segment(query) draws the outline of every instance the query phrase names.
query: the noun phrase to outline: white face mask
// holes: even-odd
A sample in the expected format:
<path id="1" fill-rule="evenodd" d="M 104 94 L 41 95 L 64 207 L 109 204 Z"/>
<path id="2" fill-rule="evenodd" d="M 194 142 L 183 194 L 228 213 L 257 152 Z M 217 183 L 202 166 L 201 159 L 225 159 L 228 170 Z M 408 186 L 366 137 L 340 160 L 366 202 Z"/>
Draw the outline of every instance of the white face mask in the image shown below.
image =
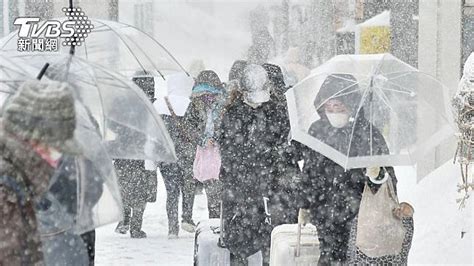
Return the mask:
<path id="1" fill-rule="evenodd" d="M 248 103 L 255 104 L 259 104 L 267 102 L 270 100 L 270 92 L 267 90 L 261 90 L 257 91 L 254 91 L 246 93 L 245 97 L 245 101 Z"/>
<path id="2" fill-rule="evenodd" d="M 254 109 L 258 108 L 261 104 L 262 103 L 253 103 L 246 100 L 248 99 L 244 99 L 244 103 L 248 105 Z"/>
<path id="3" fill-rule="evenodd" d="M 350 116 L 346 113 L 330 113 L 326 112 L 326 115 L 331 125 L 336 128 L 342 128 L 348 124 Z"/>

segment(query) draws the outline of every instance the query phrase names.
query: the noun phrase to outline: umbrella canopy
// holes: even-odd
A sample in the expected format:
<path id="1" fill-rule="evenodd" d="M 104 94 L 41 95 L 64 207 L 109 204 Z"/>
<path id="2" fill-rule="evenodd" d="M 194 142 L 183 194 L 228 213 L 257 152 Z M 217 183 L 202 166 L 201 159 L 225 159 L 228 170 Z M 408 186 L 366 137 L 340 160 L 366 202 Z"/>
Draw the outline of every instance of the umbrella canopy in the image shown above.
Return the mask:
<path id="1" fill-rule="evenodd" d="M 38 211 L 41 224 L 41 232 L 47 235 L 68 230 L 72 230 L 79 233 L 89 231 L 102 225 L 118 221 L 122 219 L 122 202 L 112 161 L 107 153 L 97 129 L 88 111 L 77 99 L 75 105 L 77 122 L 74 136 L 83 154 L 73 157 L 64 157 L 61 164 L 56 170 L 50 182 L 50 188 L 45 197 L 45 205 Z M 0 97 L 6 101 L 22 83 L 35 77 L 38 72 L 34 68 L 26 66 L 10 58 L 0 55 Z M 48 78 L 44 77 L 42 82 L 48 82 Z M 3 101 L 0 106 L 3 108 Z"/>
<path id="2" fill-rule="evenodd" d="M 292 138 L 323 154 L 346 169 L 379 166 L 412 165 L 447 139 L 453 137 L 447 94 L 448 90 L 434 78 L 421 72 L 389 54 L 377 55 L 338 55 L 312 71 L 312 74 L 287 92 Z M 346 121 L 341 113 L 334 115 L 325 111 L 329 104 L 342 105 L 347 117 Z M 339 125 L 336 120 L 343 121 Z"/>
<path id="3" fill-rule="evenodd" d="M 53 55 L 46 57 L 42 55 L 36 56 L 32 55 L 28 56 L 21 55 L 16 59 L 23 64 L 30 64 L 40 69 L 45 61 L 50 62 L 51 66 L 47 70 L 45 75 L 52 80 L 68 82 L 74 90 L 76 98 L 85 106 L 98 125 L 99 131 L 110 157 L 118 159 L 143 159 L 157 161 L 175 161 L 176 159 L 173 143 L 159 115 L 155 110 L 150 101 L 139 87 L 124 77 L 95 64 L 90 63 L 78 57 L 69 55 Z"/>
<path id="4" fill-rule="evenodd" d="M 72 157 L 65 155 L 50 182 L 50 188 L 43 200 L 43 204 L 50 205 L 45 209 L 39 211 L 42 223 L 42 234 L 53 234 L 58 231 L 71 230 L 78 234 L 86 232 L 107 224 L 122 220 L 122 200 L 112 160 L 108 154 L 97 131 L 97 127 L 87 110 L 79 101 L 75 105 L 77 120 L 75 132 L 75 138 L 80 145 L 83 151 L 81 155 Z"/>
<path id="5" fill-rule="evenodd" d="M 75 54 L 80 57 L 94 63 L 100 64 L 108 69 L 131 77 L 137 71 L 145 71 L 160 76 L 164 79 L 167 74 L 178 72 L 186 72 L 182 66 L 166 48 L 156 40 L 148 34 L 131 25 L 111 21 L 94 19 L 89 19 L 93 27 L 91 31 L 80 46 L 75 46 Z M 17 52 L 18 31 L 15 31 L 0 40 L 0 50 L 4 51 L 8 53 Z M 70 54 L 69 46 L 58 45 L 59 52 L 65 54 Z M 59 18 L 58 21 L 63 22 L 68 18 Z M 56 52 L 50 52 L 49 54 L 58 54 Z M 38 54 L 38 52 L 31 52 L 33 53 Z"/>

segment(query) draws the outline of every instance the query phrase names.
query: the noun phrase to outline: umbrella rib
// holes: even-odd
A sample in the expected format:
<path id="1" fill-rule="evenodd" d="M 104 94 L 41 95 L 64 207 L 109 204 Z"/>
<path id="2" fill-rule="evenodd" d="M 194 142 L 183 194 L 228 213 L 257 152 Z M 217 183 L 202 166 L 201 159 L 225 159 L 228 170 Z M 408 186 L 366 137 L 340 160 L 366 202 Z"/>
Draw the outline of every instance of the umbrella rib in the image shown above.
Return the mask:
<path id="1" fill-rule="evenodd" d="M 361 108 L 362 110 L 363 104 L 363 103 L 368 94 L 369 89 L 365 89 L 360 101 L 358 109 L 356 112 L 354 119 L 353 126 L 352 128 L 347 152 L 345 168 L 346 168 L 348 164 L 349 156 L 352 144 L 352 141 L 356 125 L 357 125 L 357 121 Z"/>
<path id="2" fill-rule="evenodd" d="M 397 92 L 403 93 L 402 92 L 416 93 L 415 90 L 407 87 L 403 87 L 391 81 L 388 81 L 386 82 L 393 86 L 400 88 L 401 90 Z M 397 90 L 391 89 L 395 91 Z M 408 90 L 406 91 L 403 90 Z"/>
<path id="3" fill-rule="evenodd" d="M 16 35 L 13 31 L 11 35 L 11 36 L 8 40 L 4 42 L 3 46 L 1 47 L 0 48 L 0 49 L 4 50 L 2 49 L 14 38 L 17 34 Z"/>
<path id="4" fill-rule="evenodd" d="M 117 36 L 124 44 L 129 51 L 130 53 L 135 59 L 142 69 L 142 70 L 146 72 L 146 70 L 144 66 L 141 63 L 133 52 L 133 51 L 129 45 L 123 40 L 122 36 L 110 26 L 99 20 L 96 21 L 98 21 L 104 25 L 106 27 L 107 27 L 117 35 Z"/>
<path id="5" fill-rule="evenodd" d="M 185 69 L 173 55 L 159 42 L 155 39 L 149 34 L 145 32 L 141 31 L 142 32 L 147 36 L 154 42 L 162 48 L 173 60 L 189 77 L 189 74 Z M 125 25 L 139 31 L 140 31 L 137 27 L 130 25 Z M 120 22 L 119 24 L 121 24 Z"/>
<path id="6" fill-rule="evenodd" d="M 412 95 L 412 93 L 410 92 L 405 91 L 401 90 L 392 89 L 388 88 L 380 88 L 381 90 L 394 92 L 408 95 Z M 379 88 L 378 86 L 377 88 Z"/>
<path id="7" fill-rule="evenodd" d="M 104 107 L 104 99 L 96 78 L 97 77 L 97 73 L 94 68 L 91 68 L 94 74 L 92 77 L 96 87 L 99 96 L 99 100 L 101 105 L 103 121 L 102 120 L 104 127 L 103 125 L 103 130 L 102 135 L 105 139 L 106 129 L 107 128 Z"/>
<path id="8" fill-rule="evenodd" d="M 356 82 L 356 83 L 350 85 L 342 89 L 336 93 L 332 95 L 322 102 L 316 109 L 317 110 L 318 110 L 328 101 L 336 97 L 339 97 L 341 93 L 350 89 L 350 88 L 360 84 L 360 82 Z M 346 94 L 345 95 L 358 91 L 362 90 L 360 89 L 359 89 L 349 92 Z M 351 81 L 353 81 L 352 79 Z"/>
<path id="9" fill-rule="evenodd" d="M 391 105 L 390 106 L 389 100 L 387 96 L 383 91 L 383 89 L 378 87 L 373 87 L 378 89 L 380 90 L 374 90 L 377 94 L 377 95 L 391 111 L 395 112 Z"/>
<path id="10" fill-rule="evenodd" d="M 130 38 L 126 38 L 135 45 L 142 53 L 148 60 L 153 66 L 157 72 L 158 72 L 163 79 L 164 81 L 165 79 L 165 77 L 164 76 L 158 68 L 154 63 L 152 59 L 148 56 L 142 48 Z"/>

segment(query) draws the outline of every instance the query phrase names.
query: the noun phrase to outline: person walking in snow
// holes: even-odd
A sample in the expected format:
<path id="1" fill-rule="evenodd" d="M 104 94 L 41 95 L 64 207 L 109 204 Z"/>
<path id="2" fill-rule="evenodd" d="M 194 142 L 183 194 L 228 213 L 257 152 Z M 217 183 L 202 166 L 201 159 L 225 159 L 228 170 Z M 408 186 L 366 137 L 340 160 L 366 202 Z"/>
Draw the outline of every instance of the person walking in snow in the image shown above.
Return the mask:
<path id="1" fill-rule="evenodd" d="M 157 185 L 156 174 L 156 170 L 150 170 L 146 169 L 144 160 L 137 160 L 119 159 L 114 161 L 114 165 L 119 179 L 119 184 L 123 201 L 123 213 L 124 219 L 117 226 L 115 231 L 121 234 L 125 234 L 129 229 L 131 238 L 147 238 L 146 233 L 142 230 L 143 216 L 147 202 L 152 202 L 156 201 Z M 153 77 L 136 77 L 132 80 L 142 89 L 152 102 L 154 101 L 154 81 Z"/>
<path id="2" fill-rule="evenodd" d="M 80 146 L 73 140 L 76 123 L 76 117 L 73 96 L 66 83 L 50 82 L 45 83 L 37 80 L 30 80 L 25 82 L 5 105 L 2 119 L 0 123 L 0 218 L 0 265 L 44 265 L 42 245 L 40 240 L 36 215 L 34 207 L 48 188 L 49 182 L 59 164 L 59 159 L 62 154 L 80 154 Z"/>
<path id="3" fill-rule="evenodd" d="M 214 147 L 218 147 L 218 131 L 222 114 L 222 107 L 225 100 L 225 95 L 224 86 L 217 74 L 211 70 L 204 70 L 197 76 L 195 84 L 192 91 L 192 103 L 186 115 L 187 124 L 190 126 L 191 138 L 195 147 L 202 149 Z M 217 179 L 213 180 L 207 180 L 203 182 L 207 197 L 208 205 L 209 218 L 220 218 L 220 202 L 221 182 Z M 219 149 L 212 149 L 217 152 Z"/>
<path id="4" fill-rule="evenodd" d="M 296 223 L 298 211 L 296 201 L 297 203 L 296 191 L 297 193 L 296 179 L 300 173 L 299 167 L 297 162 L 302 159 L 298 149 L 299 148 L 297 144 L 290 145 L 289 137 L 290 129 L 286 98 L 284 94 L 288 88 L 285 83 L 282 69 L 276 65 L 266 63 L 261 66 L 266 70 L 271 86 L 271 101 L 278 107 L 267 114 L 269 120 L 274 126 L 279 128 L 275 132 L 275 139 L 279 140 L 275 145 L 280 144 L 275 147 L 278 151 L 278 156 L 275 157 L 275 165 L 274 174 L 272 178 L 270 205 L 270 210 L 272 217 L 272 225 L 275 226 L 282 224 L 287 224 Z"/>
<path id="5" fill-rule="evenodd" d="M 270 99 L 271 86 L 267 73 L 264 68 L 258 65 L 251 64 L 245 67 L 242 77 L 242 84 L 241 93 L 227 109 L 224 115 L 221 125 L 219 142 L 221 147 L 222 160 L 223 204 L 224 232 L 224 243 L 231 253 L 231 259 L 234 264 L 245 264 L 249 256 L 265 248 L 270 239 L 271 221 L 268 211 L 267 204 L 271 189 L 271 178 L 274 174 L 274 165 L 278 154 L 275 148 L 281 139 L 275 138 L 278 134 L 279 127 L 274 126 L 268 118 L 268 114 L 277 107 Z"/>
<path id="6" fill-rule="evenodd" d="M 300 222 L 304 224 L 310 222 L 317 227 L 320 246 L 320 254 L 319 265 L 326 265 L 338 264 L 346 262 L 351 222 L 357 214 L 366 181 L 374 193 L 380 187 L 372 182 L 384 178 L 386 168 L 396 186 L 396 178 L 393 168 L 389 167 L 384 168 L 374 167 L 363 169 L 346 170 L 325 156 L 308 148 L 304 152 L 304 164 L 300 187 Z M 322 107 L 316 111 L 321 119 L 313 123 L 308 132 L 319 139 L 324 139 L 326 143 L 343 152 L 343 147 L 348 147 L 348 136 L 353 135 L 351 150 L 351 156 L 358 156 L 369 155 L 371 148 L 381 154 L 388 154 L 388 148 L 382 135 L 363 115 L 363 110 L 359 110 L 358 115 L 351 123 L 351 117 L 355 112 L 362 96 L 356 93 L 348 94 L 338 97 L 334 97 L 324 103 L 324 101 L 341 90 L 353 86 L 358 86 L 356 80 L 352 75 L 343 74 L 329 75 L 324 82 L 314 102 L 315 108 Z M 362 136 L 367 136 L 372 127 L 373 143 Z M 311 216 L 307 215 L 309 209 Z"/>
<path id="7" fill-rule="evenodd" d="M 166 205 L 168 221 L 168 238 L 173 239 L 177 238 L 179 233 L 179 217 L 178 208 L 180 193 L 182 197 L 182 213 L 181 228 L 185 231 L 192 233 L 195 231 L 196 226 L 192 218 L 193 214 L 194 199 L 197 181 L 193 177 L 193 165 L 197 143 L 199 137 L 196 131 L 197 126 L 194 111 L 190 106 L 183 117 L 177 116 L 172 107 L 171 103 L 167 103 L 171 115 L 163 115 L 162 118 L 175 145 L 176 153 L 178 160 L 174 163 L 160 163 L 159 167 L 163 178 L 167 193 L 167 200 Z"/>

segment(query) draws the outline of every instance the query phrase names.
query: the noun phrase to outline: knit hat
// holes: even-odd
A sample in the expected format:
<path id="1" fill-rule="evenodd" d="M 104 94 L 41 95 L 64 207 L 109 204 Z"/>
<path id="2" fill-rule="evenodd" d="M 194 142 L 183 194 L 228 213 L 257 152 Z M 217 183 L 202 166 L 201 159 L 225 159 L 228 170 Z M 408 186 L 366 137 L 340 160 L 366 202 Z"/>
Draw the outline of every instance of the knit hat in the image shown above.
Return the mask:
<path id="1" fill-rule="evenodd" d="M 72 154 L 78 154 L 81 150 L 78 143 L 74 139 L 74 131 L 76 127 L 76 116 L 73 96 L 67 84 L 53 81 L 43 82 L 36 80 L 29 80 L 24 82 L 16 93 L 6 105 L 3 122 L 3 126 L 5 131 L 27 141 L 36 141 L 54 148 L 65 153 Z"/>

